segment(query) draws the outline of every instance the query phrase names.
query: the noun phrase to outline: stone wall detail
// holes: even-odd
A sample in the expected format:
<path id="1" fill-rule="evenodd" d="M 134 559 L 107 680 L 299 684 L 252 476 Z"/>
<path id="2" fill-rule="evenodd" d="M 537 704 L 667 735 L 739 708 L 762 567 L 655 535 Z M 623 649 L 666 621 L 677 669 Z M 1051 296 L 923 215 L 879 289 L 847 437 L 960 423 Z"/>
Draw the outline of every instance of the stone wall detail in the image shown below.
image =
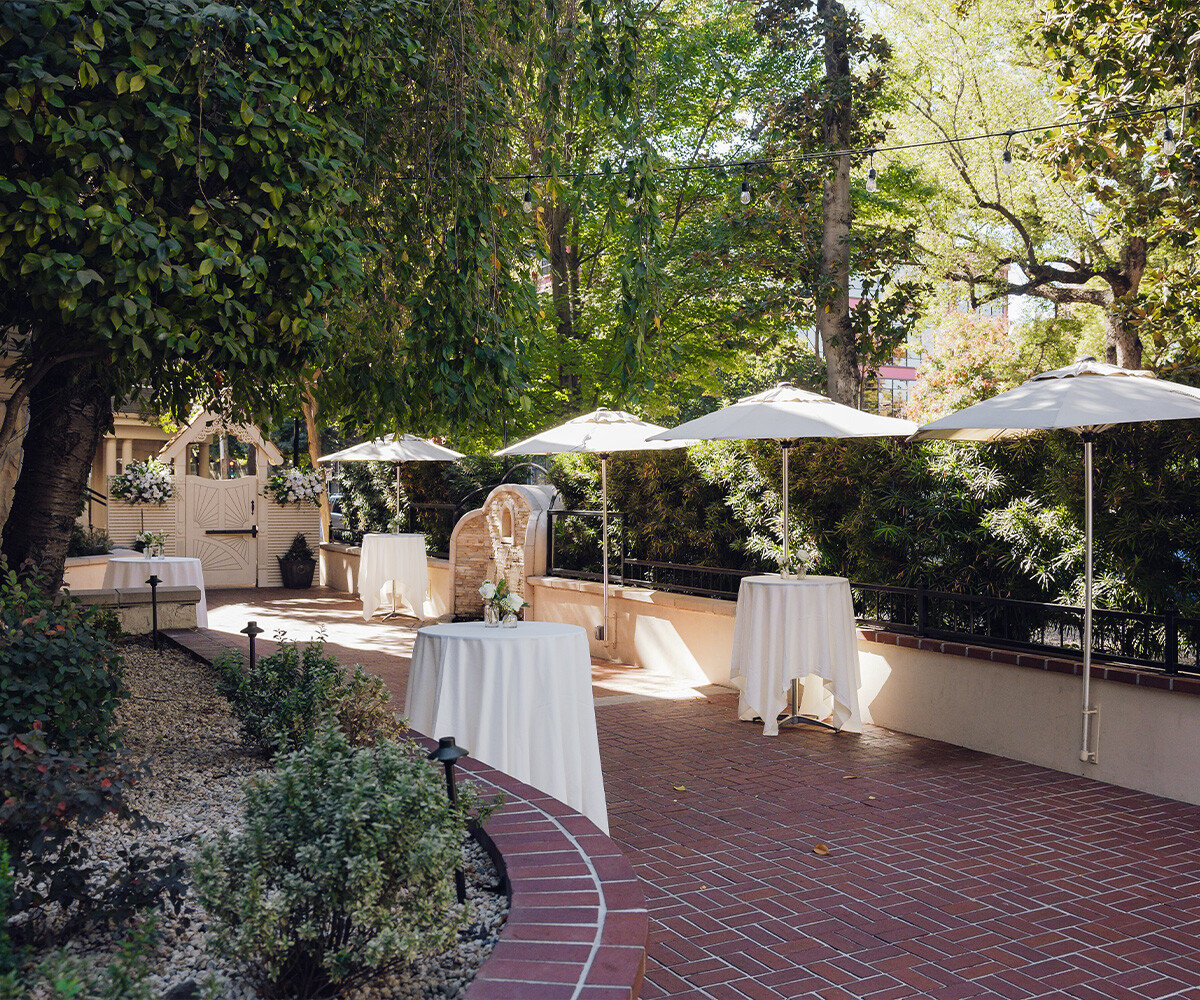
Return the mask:
<path id="1" fill-rule="evenodd" d="M 484 580 L 506 580 L 511 589 L 529 599 L 528 577 L 545 575 L 547 564 L 547 535 L 548 511 L 562 505 L 553 486 L 531 486 L 505 484 L 497 487 L 489 494 L 482 507 L 463 516 L 455 527 L 450 544 L 451 583 L 451 613 L 457 619 L 477 619 L 482 617 L 482 600 L 477 590 Z"/>

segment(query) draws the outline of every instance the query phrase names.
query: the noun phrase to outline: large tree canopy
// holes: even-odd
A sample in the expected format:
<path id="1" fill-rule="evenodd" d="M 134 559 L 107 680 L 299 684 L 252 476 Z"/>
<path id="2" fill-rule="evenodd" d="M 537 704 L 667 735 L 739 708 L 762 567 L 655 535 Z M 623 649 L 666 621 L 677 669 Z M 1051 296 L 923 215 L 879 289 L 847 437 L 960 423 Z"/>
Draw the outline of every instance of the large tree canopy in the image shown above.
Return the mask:
<path id="1" fill-rule="evenodd" d="M 30 556 L 56 578 L 91 454 L 111 415 L 110 401 L 142 390 L 153 407 L 180 415 L 199 399 L 251 416 L 274 409 L 282 387 L 343 362 L 366 336 L 399 347 L 388 356 L 392 384 L 419 386 L 424 413 L 444 414 L 481 397 L 479 386 L 502 398 L 511 389 L 515 340 L 510 305 L 528 279 L 512 277 L 494 191 L 484 183 L 502 138 L 490 62 L 470 63 L 471 50 L 501 51 L 518 36 L 521 16 L 509 2 L 410 5 L 397 0 L 275 0 L 230 6 L 186 0 L 70 0 L 47 4 L 17 1 L 0 7 L 0 235 L 0 326 L 18 403 L 29 399 L 33 420 L 3 550 L 13 560 Z M 459 45 L 443 45 L 448 15 L 454 15 Z M 18 405 L 9 405 L 4 435 L 16 435 Z M 365 309 L 367 288 L 380 313 Z"/>

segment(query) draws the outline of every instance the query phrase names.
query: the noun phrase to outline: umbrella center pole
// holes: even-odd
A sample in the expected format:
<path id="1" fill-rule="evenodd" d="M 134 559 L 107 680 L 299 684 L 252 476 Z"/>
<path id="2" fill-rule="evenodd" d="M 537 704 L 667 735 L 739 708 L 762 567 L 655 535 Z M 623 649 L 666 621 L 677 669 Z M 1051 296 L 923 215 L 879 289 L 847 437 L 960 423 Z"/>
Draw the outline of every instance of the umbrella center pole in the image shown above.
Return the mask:
<path id="1" fill-rule="evenodd" d="M 781 494 L 782 504 L 782 559 L 780 576 L 784 578 L 790 578 L 792 574 L 790 555 L 790 537 L 788 488 L 789 484 L 789 454 L 793 441 L 785 440 L 781 442 L 782 458 Z"/>
<path id="2" fill-rule="evenodd" d="M 1080 762 L 1097 764 L 1097 754 L 1091 745 L 1095 730 L 1093 722 L 1099 710 L 1091 705 L 1090 690 L 1093 602 L 1093 443 L 1095 435 L 1091 432 L 1082 435 L 1084 455 L 1085 477 L 1085 584 L 1082 650 L 1083 656 L 1082 741 L 1080 755 Z"/>
<path id="3" fill-rule="evenodd" d="M 607 487 L 607 466 L 608 458 L 607 454 L 600 454 L 601 472 L 602 498 L 602 622 L 596 629 L 596 638 L 602 642 L 607 643 L 609 634 L 609 543 L 608 520 Z"/>

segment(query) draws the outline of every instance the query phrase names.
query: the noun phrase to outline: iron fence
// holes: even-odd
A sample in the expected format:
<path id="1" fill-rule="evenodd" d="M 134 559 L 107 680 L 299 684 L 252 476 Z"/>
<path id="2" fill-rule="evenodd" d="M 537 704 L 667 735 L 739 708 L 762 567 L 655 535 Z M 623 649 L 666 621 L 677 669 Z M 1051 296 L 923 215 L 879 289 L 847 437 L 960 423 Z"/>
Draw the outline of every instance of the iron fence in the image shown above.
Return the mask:
<path id="1" fill-rule="evenodd" d="M 1079 607 L 895 586 L 851 582 L 855 613 L 858 623 L 923 637 L 1046 653 L 1071 658 L 1082 657 L 1083 609 Z M 1164 614 L 1098 608 L 1093 611 L 1093 657 L 1177 673 L 1200 674 L 1200 619 L 1181 616 L 1171 608 Z M 627 558 L 624 554 L 625 522 L 620 512 L 610 512 L 610 582 L 721 599 L 735 600 L 742 578 L 760 571 Z M 549 517 L 549 575 L 600 581 L 601 577 L 600 512 L 556 510 Z"/>

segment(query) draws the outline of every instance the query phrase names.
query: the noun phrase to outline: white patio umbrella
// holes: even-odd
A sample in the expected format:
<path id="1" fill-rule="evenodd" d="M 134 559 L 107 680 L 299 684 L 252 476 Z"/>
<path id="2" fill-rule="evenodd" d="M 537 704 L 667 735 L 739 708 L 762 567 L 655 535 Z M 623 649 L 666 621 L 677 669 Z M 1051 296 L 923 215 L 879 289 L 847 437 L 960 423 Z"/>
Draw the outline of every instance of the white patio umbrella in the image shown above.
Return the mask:
<path id="1" fill-rule="evenodd" d="M 607 494 L 607 466 L 609 455 L 615 452 L 680 448 L 696 442 L 688 440 L 668 441 L 651 440 L 651 436 L 665 430 L 662 426 L 644 421 L 626 412 L 600 408 L 542 432 L 496 452 L 497 456 L 557 454 L 562 453 L 589 453 L 599 455 L 601 464 L 602 506 L 602 569 L 603 575 L 602 598 L 602 623 L 596 637 L 607 640 L 609 592 L 608 515 Z"/>
<path id="2" fill-rule="evenodd" d="M 318 462 L 323 463 L 357 461 L 379 461 L 396 463 L 396 501 L 398 514 L 400 501 L 400 463 L 412 461 L 454 461 L 465 456 L 453 450 L 412 434 L 399 434 L 367 441 L 319 458 Z"/>
<path id="3" fill-rule="evenodd" d="M 783 546 L 782 575 L 790 576 L 790 552 L 788 490 L 788 453 L 798 438 L 850 438 L 908 436 L 917 428 L 913 422 L 862 411 L 836 402 L 820 394 L 798 388 L 785 381 L 766 391 L 739 399 L 736 403 L 685 423 L 655 437 L 664 441 L 680 438 L 708 440 L 774 440 L 780 444 L 782 451 L 782 520 Z"/>
<path id="4" fill-rule="evenodd" d="M 1200 418 L 1200 389 L 1158 379 L 1149 371 L 1125 369 L 1087 359 L 1066 367 L 1039 374 L 1014 389 L 952 413 L 919 428 L 913 440 L 933 439 L 991 441 L 1030 434 L 1040 430 L 1062 429 L 1077 432 L 1082 439 L 1085 474 L 1085 583 L 1083 637 L 1083 708 L 1081 762 L 1094 761 L 1095 755 L 1089 749 L 1093 595 L 1092 563 L 1093 545 L 1092 449 L 1096 434 L 1116 424 Z"/>

